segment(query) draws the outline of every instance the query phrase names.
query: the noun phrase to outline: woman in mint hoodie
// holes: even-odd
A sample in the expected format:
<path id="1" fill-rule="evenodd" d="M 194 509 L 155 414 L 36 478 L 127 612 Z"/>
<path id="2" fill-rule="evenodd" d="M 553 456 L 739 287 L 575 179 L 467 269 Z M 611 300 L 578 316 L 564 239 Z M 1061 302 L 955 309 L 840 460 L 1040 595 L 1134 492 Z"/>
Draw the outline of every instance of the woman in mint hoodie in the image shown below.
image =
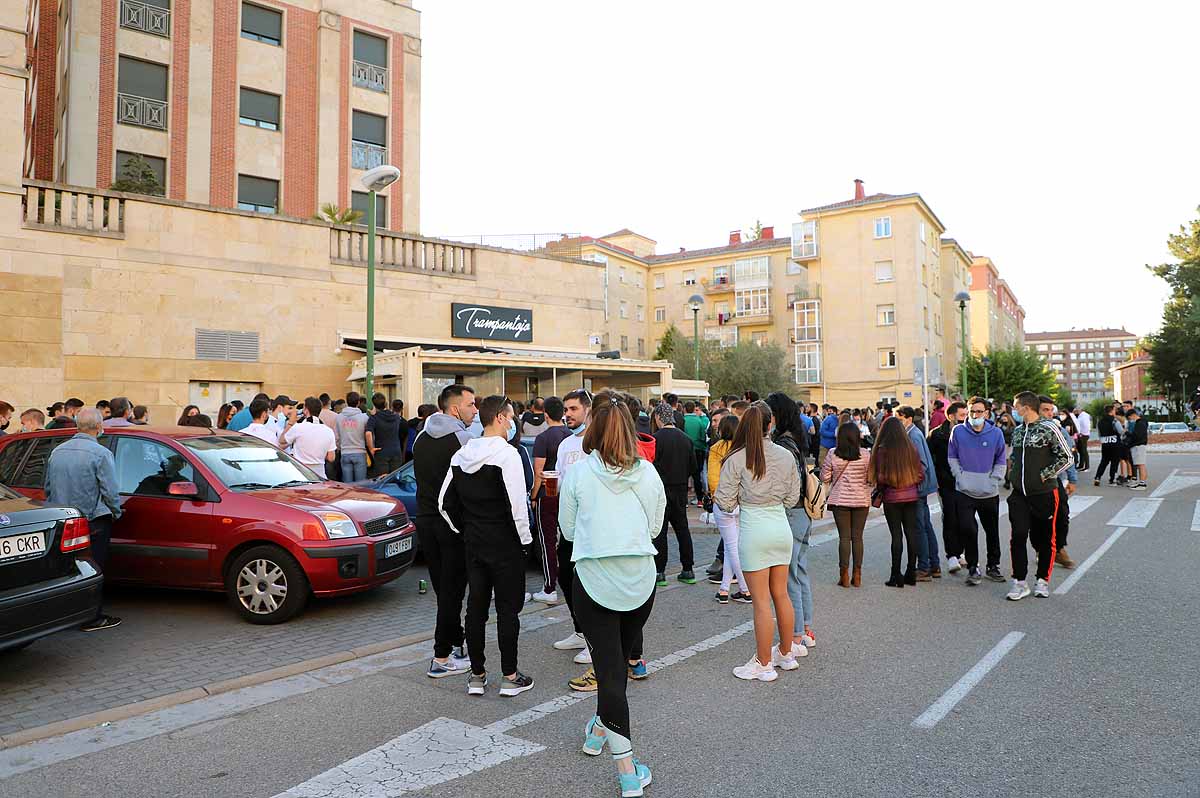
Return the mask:
<path id="1" fill-rule="evenodd" d="M 666 505 L 665 488 L 654 466 L 639 457 L 634 422 L 626 402 L 615 392 L 603 391 L 594 395 L 588 427 L 581 445 L 587 457 L 567 472 L 560 489 L 559 524 L 564 539 L 572 542 L 575 577 L 573 585 L 574 611 L 590 650 L 598 686 L 597 715 L 587 723 L 584 753 L 599 756 L 607 745 L 616 762 L 622 797 L 640 796 L 651 780 L 651 770 L 633 756 L 626 689 L 631 653 L 640 647 L 642 631 L 653 604 L 656 576 L 654 536 L 660 534 Z"/>

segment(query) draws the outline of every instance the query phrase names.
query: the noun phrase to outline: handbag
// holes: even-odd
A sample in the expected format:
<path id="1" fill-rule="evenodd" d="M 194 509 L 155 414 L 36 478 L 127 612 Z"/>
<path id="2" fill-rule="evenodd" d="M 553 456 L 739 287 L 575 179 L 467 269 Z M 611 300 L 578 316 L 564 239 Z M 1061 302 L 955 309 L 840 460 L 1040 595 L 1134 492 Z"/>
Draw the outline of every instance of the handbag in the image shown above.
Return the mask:
<path id="1" fill-rule="evenodd" d="M 875 508 L 880 508 L 883 504 L 883 500 L 884 492 L 881 486 L 875 485 L 871 494 L 871 506 Z"/>
<path id="2" fill-rule="evenodd" d="M 836 484 L 848 467 L 848 461 L 841 471 L 827 487 L 819 478 L 819 472 L 815 468 L 805 473 L 804 478 L 807 482 L 804 500 L 805 511 L 812 520 L 819 520 L 824 517 L 827 506 L 828 498 Z"/>

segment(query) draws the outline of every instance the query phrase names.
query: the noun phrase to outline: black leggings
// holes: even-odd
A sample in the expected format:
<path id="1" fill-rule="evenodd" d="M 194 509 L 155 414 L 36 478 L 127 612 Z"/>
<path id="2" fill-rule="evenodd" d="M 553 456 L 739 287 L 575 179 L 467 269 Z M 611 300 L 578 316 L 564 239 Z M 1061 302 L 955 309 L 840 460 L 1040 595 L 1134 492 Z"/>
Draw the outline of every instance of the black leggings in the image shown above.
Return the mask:
<path id="1" fill-rule="evenodd" d="M 1116 443 L 1110 444 L 1106 443 L 1101 445 L 1101 461 L 1094 477 L 1095 480 L 1100 480 L 1106 466 L 1109 466 L 1109 483 L 1114 481 L 1119 463 L 1121 459 L 1121 445 Z"/>
<path id="2" fill-rule="evenodd" d="M 587 592 L 580 580 L 576 579 L 573 586 L 575 612 L 588 644 L 598 685 L 597 713 L 605 728 L 631 740 L 628 703 L 626 694 L 628 662 L 634 650 L 641 648 L 642 629 L 651 612 L 654 601 L 654 590 L 641 607 L 628 611 L 616 611 L 596 603 Z M 613 751 L 614 756 L 625 752 Z"/>
<path id="3" fill-rule="evenodd" d="M 917 502 L 904 502 L 902 503 L 884 503 L 883 508 L 891 535 L 892 576 L 900 575 L 900 563 L 905 541 L 907 541 L 907 570 L 911 572 L 915 569 L 918 548 L 917 537 L 921 533 L 918 527 Z"/>

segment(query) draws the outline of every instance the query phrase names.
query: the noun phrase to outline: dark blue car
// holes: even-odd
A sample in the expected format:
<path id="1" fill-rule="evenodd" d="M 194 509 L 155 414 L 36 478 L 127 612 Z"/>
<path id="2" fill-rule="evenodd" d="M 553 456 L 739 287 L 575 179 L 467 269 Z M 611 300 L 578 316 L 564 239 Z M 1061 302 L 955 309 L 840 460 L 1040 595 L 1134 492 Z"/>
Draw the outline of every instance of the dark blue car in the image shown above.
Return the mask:
<path id="1" fill-rule="evenodd" d="M 410 518 L 415 518 L 417 513 L 416 502 L 416 483 L 411 460 L 389 474 L 354 483 L 355 486 L 376 490 L 386 494 L 403 503 Z"/>

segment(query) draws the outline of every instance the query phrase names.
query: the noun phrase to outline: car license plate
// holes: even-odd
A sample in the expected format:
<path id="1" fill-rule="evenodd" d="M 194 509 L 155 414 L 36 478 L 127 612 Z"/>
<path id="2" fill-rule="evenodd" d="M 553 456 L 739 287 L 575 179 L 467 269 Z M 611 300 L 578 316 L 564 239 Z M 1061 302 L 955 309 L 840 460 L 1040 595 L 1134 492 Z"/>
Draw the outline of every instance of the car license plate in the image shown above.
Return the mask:
<path id="1" fill-rule="evenodd" d="M 43 534 L 39 532 L 21 535 L 0 538 L 0 561 L 35 556 L 45 552 L 45 542 Z"/>
<path id="2" fill-rule="evenodd" d="M 413 543 L 413 537 L 409 536 L 402 539 L 394 541 L 388 543 L 385 549 L 385 558 L 389 558 L 411 550 Z"/>

